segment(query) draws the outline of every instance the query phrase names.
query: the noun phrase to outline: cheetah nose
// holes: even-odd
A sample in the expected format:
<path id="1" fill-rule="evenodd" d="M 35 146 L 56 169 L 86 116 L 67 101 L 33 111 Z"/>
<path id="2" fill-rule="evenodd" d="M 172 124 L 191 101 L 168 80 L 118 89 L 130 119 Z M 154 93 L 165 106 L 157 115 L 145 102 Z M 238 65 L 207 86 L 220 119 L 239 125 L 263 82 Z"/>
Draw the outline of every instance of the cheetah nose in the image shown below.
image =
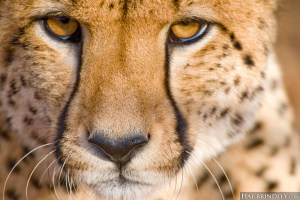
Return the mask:
<path id="1" fill-rule="evenodd" d="M 136 149 L 141 147 L 148 143 L 149 137 L 147 138 L 143 136 L 136 136 L 128 138 L 126 138 L 120 141 L 116 142 L 107 139 L 97 134 L 91 137 L 89 137 L 88 141 L 98 147 L 111 161 L 119 163 L 125 163 L 129 161 L 131 157 L 132 152 Z"/>

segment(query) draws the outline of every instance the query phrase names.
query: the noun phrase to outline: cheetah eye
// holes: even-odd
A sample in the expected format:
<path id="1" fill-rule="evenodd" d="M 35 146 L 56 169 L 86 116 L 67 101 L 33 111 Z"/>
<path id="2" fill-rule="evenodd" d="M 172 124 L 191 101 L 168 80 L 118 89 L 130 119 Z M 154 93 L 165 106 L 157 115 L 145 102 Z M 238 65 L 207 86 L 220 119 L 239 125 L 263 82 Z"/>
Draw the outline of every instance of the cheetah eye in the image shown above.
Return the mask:
<path id="1" fill-rule="evenodd" d="M 208 30 L 209 24 L 208 22 L 197 20 L 190 20 L 188 21 L 183 21 L 173 24 L 170 29 L 169 36 L 169 42 L 174 43 L 187 43 L 194 42 L 198 39 L 202 38 Z"/>
<path id="2" fill-rule="evenodd" d="M 44 24 L 47 31 L 53 36 L 57 38 L 65 41 L 78 42 L 80 41 L 81 33 L 80 26 L 78 22 L 69 18 L 65 17 L 51 17 L 44 19 Z"/>

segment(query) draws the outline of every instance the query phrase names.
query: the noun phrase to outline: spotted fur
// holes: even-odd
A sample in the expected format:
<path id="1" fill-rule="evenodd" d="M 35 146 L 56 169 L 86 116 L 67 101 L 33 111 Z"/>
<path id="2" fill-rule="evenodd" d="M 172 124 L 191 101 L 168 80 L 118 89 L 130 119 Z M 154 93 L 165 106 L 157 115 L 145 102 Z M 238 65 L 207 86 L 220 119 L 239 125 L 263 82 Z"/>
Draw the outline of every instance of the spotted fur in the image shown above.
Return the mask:
<path id="1" fill-rule="evenodd" d="M 251 0 L 173 0 L 159 1 L 137 0 L 109 0 L 105 1 L 87 0 L 22 0 L 0 0 L 0 153 L 0 191 L 5 199 L 67 199 L 70 195 L 75 199 L 154 199 L 218 199 L 222 196 L 226 199 L 232 199 L 244 191 L 300 191 L 300 181 L 299 137 L 293 127 L 293 116 L 285 93 L 273 48 L 276 35 L 276 23 L 274 17 L 276 0 L 255 1 Z M 126 165 L 114 163 L 101 154 L 98 148 L 87 141 L 90 136 L 101 135 L 116 143 L 138 134 L 149 138 L 148 144 L 135 151 L 131 159 Z M 211 25 L 206 34 L 197 42 L 179 46 L 168 42 L 169 29 L 172 24 L 187 18 L 206 20 Z M 80 43 L 67 43 L 50 36 L 44 28 L 43 19 L 48 16 L 69 16 L 81 23 L 82 38 Z"/>

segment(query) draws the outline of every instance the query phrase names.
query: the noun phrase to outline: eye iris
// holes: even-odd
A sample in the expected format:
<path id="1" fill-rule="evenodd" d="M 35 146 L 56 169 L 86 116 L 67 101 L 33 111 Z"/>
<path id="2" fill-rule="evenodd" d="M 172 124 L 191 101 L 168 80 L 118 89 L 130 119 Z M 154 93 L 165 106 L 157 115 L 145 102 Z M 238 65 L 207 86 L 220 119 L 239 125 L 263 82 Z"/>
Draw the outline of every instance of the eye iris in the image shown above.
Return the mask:
<path id="1" fill-rule="evenodd" d="M 51 18 L 48 18 L 46 21 L 47 25 L 53 34 L 54 34 L 60 37 L 66 37 L 70 36 L 75 33 L 79 26 L 77 22 L 73 20 L 67 19 L 69 18 L 59 17 L 55 17 Z"/>
<path id="2" fill-rule="evenodd" d="M 197 34 L 199 31 L 201 27 L 201 25 L 199 23 L 195 22 L 191 22 L 185 23 L 184 22 L 174 25 L 171 27 L 172 31 L 176 37 L 184 39 L 190 38 Z"/>

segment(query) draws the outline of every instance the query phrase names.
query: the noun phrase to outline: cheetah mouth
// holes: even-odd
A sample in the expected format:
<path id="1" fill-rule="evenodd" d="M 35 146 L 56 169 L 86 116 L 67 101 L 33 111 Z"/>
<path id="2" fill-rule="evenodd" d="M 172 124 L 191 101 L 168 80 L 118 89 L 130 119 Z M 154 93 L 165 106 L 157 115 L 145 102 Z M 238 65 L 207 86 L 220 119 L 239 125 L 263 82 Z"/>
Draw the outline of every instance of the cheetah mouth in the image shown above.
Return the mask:
<path id="1" fill-rule="evenodd" d="M 95 185 L 90 185 L 93 189 L 95 193 L 101 197 L 104 197 L 104 199 L 113 199 L 111 200 L 120 199 L 133 199 L 131 200 L 139 199 L 143 196 L 150 194 L 151 192 L 155 190 L 155 185 L 148 183 L 127 178 L 120 174 L 118 178 L 106 180 L 107 181 L 102 181 Z"/>
<path id="2" fill-rule="evenodd" d="M 144 182 L 133 180 L 132 180 L 128 178 L 126 178 L 122 175 L 121 174 L 118 178 L 104 181 L 99 183 L 100 184 L 108 184 L 115 183 L 120 186 L 132 185 L 132 186 L 136 185 L 137 186 L 149 186 L 149 187 L 153 186 L 152 184 Z"/>

